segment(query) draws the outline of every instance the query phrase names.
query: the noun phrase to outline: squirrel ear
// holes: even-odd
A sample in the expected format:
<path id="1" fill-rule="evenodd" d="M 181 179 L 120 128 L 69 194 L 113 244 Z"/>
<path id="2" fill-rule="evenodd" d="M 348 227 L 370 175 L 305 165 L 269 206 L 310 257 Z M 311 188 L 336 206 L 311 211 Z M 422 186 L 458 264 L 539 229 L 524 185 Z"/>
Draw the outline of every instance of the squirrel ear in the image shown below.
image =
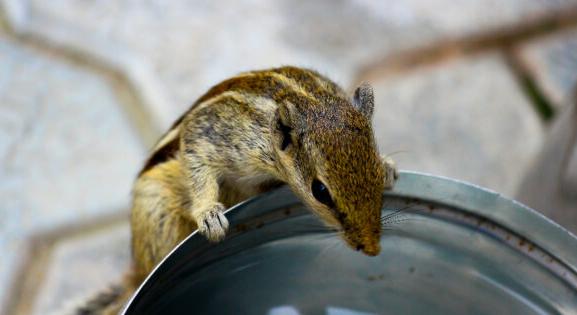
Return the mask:
<path id="1" fill-rule="evenodd" d="M 355 108 L 360 112 L 371 122 L 373 114 L 374 106 L 374 95 L 372 87 L 367 83 L 363 83 L 355 90 L 352 103 Z"/>
<path id="2" fill-rule="evenodd" d="M 292 126 L 298 121 L 299 115 L 298 111 L 294 105 L 295 104 L 293 104 L 289 102 L 283 102 L 279 104 L 278 109 L 277 108 L 279 118 L 284 125 L 288 126 Z"/>

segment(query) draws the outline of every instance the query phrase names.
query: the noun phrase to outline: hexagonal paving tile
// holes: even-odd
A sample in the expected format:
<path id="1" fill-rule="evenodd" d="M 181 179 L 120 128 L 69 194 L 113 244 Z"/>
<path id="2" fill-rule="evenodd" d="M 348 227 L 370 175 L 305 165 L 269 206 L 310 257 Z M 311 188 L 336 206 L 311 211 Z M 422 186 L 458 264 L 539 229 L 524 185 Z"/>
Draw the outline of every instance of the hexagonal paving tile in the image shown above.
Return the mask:
<path id="1" fill-rule="evenodd" d="M 372 1 L 365 0 L 281 1 L 270 2 L 260 1 L 148 1 L 144 2 L 122 1 L 102 1 L 90 2 L 74 0 L 49 1 L 33 0 L 20 2 L 28 5 L 19 9 L 19 24 L 29 31 L 57 43 L 76 47 L 86 53 L 110 60 L 117 64 L 131 64 L 129 68 L 139 73 L 131 77 L 140 82 L 157 82 L 141 88 L 141 92 L 155 98 L 153 110 L 163 128 L 167 126 L 202 93 L 210 86 L 223 79 L 243 70 L 290 64 L 313 66 L 345 85 L 349 84 L 360 66 L 376 57 L 381 58 L 409 48 L 429 44 L 438 40 L 472 35 L 530 21 L 575 7 L 577 0 L 515 0 L 509 1 L 481 0 L 458 2 L 448 0 Z M 160 88 L 155 94 L 151 91 Z"/>
<path id="2" fill-rule="evenodd" d="M 521 60 L 533 79 L 535 79 L 541 89 L 557 109 L 561 109 L 571 98 L 573 92 L 577 86 L 577 27 L 561 33 L 556 33 L 549 36 L 532 41 L 521 46 L 519 50 L 519 55 Z"/>
<path id="3" fill-rule="evenodd" d="M 80 221 L 87 221 L 105 215 L 111 215 L 128 206 L 132 181 L 142 163 L 144 151 L 120 107 L 110 86 L 99 77 L 77 66 L 63 62 L 59 58 L 30 48 L 24 48 L 13 42 L 0 37 L 0 136 L 0 219 L 0 252 L 12 254 L 4 257 L 0 266 L 0 296 L 7 297 L 6 288 L 14 275 L 15 259 L 22 254 L 24 247 L 22 242 L 30 235 Z"/>
<path id="4" fill-rule="evenodd" d="M 32 313 L 38 315 L 55 313 L 80 305 L 88 299 L 102 291 L 106 290 L 109 286 L 121 283 L 124 272 L 128 270 L 130 254 L 130 235 L 128 222 L 115 225 L 94 231 L 90 233 L 63 239 L 55 245 L 46 270 L 46 280 L 40 284 L 38 295 Z"/>
<path id="5" fill-rule="evenodd" d="M 462 179 L 493 189 L 508 196 L 512 196 L 535 154 L 539 150 L 543 140 L 543 129 L 534 109 L 520 90 L 517 83 L 499 55 L 484 55 L 479 57 L 454 61 L 416 71 L 410 74 L 386 78 L 375 82 L 376 104 L 374 127 L 381 152 L 386 154 L 398 151 L 403 151 L 393 156 L 400 168 L 415 170 Z"/>

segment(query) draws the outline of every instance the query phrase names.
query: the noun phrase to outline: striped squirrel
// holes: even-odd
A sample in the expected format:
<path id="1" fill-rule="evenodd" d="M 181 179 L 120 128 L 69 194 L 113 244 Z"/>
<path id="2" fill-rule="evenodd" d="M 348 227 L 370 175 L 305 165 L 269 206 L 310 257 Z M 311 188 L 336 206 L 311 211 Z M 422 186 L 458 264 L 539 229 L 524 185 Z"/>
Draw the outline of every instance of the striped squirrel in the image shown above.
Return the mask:
<path id="1" fill-rule="evenodd" d="M 109 295 L 110 299 L 125 300 L 170 250 L 197 228 L 209 241 L 223 241 L 229 224 L 222 211 L 238 202 L 282 184 L 287 184 L 292 190 L 325 224 L 338 230 L 349 246 L 370 256 L 378 255 L 380 249 L 382 192 L 391 188 L 398 174 L 392 159 L 378 156 L 371 124 L 374 105 L 373 89 L 366 83 L 356 89 L 352 98 L 333 82 L 312 70 L 288 66 L 266 70 L 247 72 L 219 83 L 198 99 L 159 141 L 135 182 L 131 218 L 133 268 L 128 287 Z M 119 310 L 121 303 L 117 301 L 104 314 L 113 314 Z M 104 306 L 104 300 L 92 307 Z"/>

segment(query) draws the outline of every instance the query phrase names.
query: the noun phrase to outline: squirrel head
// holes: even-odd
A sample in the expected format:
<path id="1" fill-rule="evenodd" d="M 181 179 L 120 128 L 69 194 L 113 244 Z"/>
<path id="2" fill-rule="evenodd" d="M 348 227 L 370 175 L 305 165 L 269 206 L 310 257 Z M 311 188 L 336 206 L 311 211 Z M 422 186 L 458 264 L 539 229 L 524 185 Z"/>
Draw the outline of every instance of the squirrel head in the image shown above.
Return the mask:
<path id="1" fill-rule="evenodd" d="M 314 212 L 327 224 L 341 232 L 342 236 L 350 247 L 371 256 L 377 255 L 380 250 L 382 193 L 384 189 L 384 169 L 376 147 L 371 123 L 374 105 L 373 91 L 370 85 L 363 84 L 355 90 L 352 100 L 340 95 L 328 94 L 320 98 L 309 98 L 295 99 L 279 104 L 273 123 L 273 145 L 277 157 L 279 170 L 291 188 L 303 201 Z"/>

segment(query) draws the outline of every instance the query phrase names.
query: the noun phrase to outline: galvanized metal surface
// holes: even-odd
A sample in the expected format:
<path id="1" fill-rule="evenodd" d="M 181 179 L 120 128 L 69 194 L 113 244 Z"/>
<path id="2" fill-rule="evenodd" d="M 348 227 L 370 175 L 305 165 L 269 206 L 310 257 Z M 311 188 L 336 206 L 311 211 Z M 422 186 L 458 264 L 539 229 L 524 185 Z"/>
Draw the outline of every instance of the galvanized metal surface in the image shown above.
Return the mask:
<path id="1" fill-rule="evenodd" d="M 226 240 L 218 244 L 208 244 L 201 235 L 193 234 L 171 253 L 148 278 L 127 307 L 125 314 L 448 314 L 577 314 L 577 238 L 536 212 L 490 191 L 454 180 L 403 171 L 394 191 L 386 193 L 384 215 L 403 209 L 389 224 L 381 240 L 382 252 L 378 257 L 367 257 L 346 247 L 336 235 L 321 231 L 319 220 L 301 206 L 288 189 L 283 188 L 255 198 L 233 208 L 226 214 L 233 226 Z"/>

